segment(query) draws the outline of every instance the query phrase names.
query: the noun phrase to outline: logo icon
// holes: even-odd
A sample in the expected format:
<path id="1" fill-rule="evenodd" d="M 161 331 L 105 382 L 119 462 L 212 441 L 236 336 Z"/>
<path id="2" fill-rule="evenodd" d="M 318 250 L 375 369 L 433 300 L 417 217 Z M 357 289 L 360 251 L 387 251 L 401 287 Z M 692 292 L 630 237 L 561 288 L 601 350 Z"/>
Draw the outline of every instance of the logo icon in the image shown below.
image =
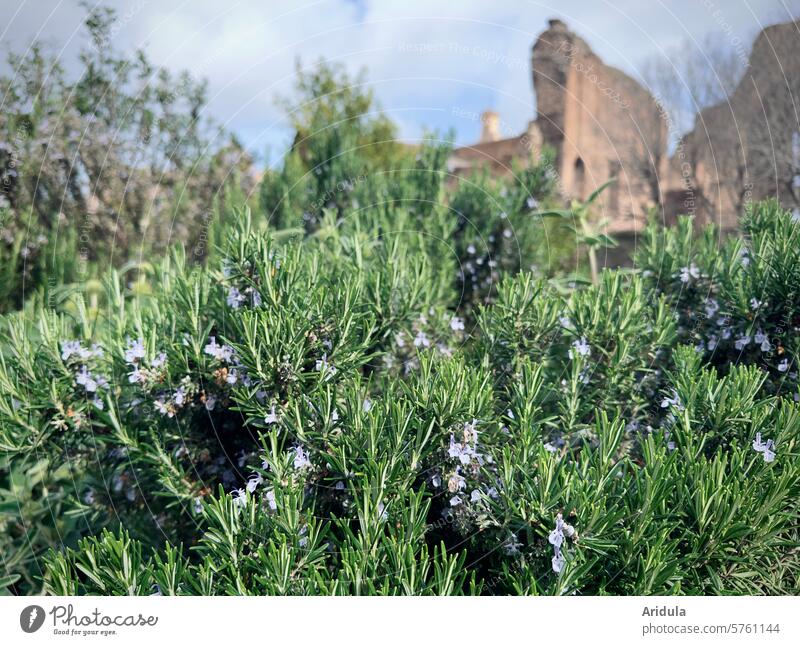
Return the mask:
<path id="1" fill-rule="evenodd" d="M 45 618 L 45 613 L 43 608 L 37 605 L 31 605 L 24 608 L 20 615 L 20 625 L 23 631 L 27 633 L 34 633 L 43 625 Z"/>

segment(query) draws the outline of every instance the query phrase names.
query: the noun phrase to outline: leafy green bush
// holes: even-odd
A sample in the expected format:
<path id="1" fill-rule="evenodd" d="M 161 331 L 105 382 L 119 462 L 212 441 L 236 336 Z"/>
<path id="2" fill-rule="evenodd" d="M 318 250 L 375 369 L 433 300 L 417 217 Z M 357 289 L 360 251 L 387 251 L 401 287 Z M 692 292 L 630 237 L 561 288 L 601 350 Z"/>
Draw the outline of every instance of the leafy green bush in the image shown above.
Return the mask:
<path id="1" fill-rule="evenodd" d="M 800 262 L 800 225 L 771 202 L 756 206 L 745 219 L 745 240 L 727 239 L 719 250 L 712 232 L 694 239 L 686 221 L 676 230 L 650 230 L 637 273 L 604 271 L 595 285 L 563 291 L 522 266 L 503 267 L 495 296 L 463 313 L 455 257 L 444 254 L 441 240 L 459 240 L 460 220 L 443 204 L 388 207 L 371 201 L 367 207 L 325 212 L 313 233 L 266 230 L 244 214 L 208 268 L 192 267 L 179 250 L 156 268 L 146 291 L 133 292 L 116 273 L 108 275 L 101 307 L 86 309 L 79 293 L 63 313 L 41 310 L 6 317 L 0 373 L 0 487 L 6 500 L 20 495 L 21 472 L 43 460 L 64 466 L 44 484 L 28 483 L 27 506 L 4 505 L 0 536 L 8 591 L 83 594 L 643 594 L 790 593 L 797 589 L 800 411 L 795 373 L 798 299 L 792 290 Z M 771 345 L 736 351 L 736 334 L 761 329 Z M 732 335 L 709 350 L 708 333 L 728 325 Z M 706 315 L 711 296 L 729 322 L 718 325 Z M 21 528 L 33 521 L 42 537 L 30 543 Z M 424 191 L 423 174 L 406 191 Z"/>
<path id="2" fill-rule="evenodd" d="M 113 48 L 116 13 L 111 9 L 82 2 L 86 12 L 87 45 L 80 51 L 77 76 L 66 73 L 57 56 L 40 43 L 33 43 L 22 55 L 8 54 L 8 68 L 14 72 L 0 78 L 3 108 L 0 114 L 0 254 L 6 279 L 0 292 L 0 312 L 21 307 L 22 296 L 47 289 L 51 280 L 79 281 L 91 278 L 109 264 L 119 266 L 134 258 L 160 253 L 178 241 L 193 249 L 192 259 L 204 260 L 209 229 L 226 211 L 229 203 L 252 190 L 251 157 L 231 135 L 221 131 L 204 117 L 207 84 L 185 72 L 176 75 L 153 65 L 142 50 L 126 55 Z M 71 257 L 78 267 L 59 275 L 56 254 L 62 260 Z M 47 260 L 48 273 L 36 269 Z"/>

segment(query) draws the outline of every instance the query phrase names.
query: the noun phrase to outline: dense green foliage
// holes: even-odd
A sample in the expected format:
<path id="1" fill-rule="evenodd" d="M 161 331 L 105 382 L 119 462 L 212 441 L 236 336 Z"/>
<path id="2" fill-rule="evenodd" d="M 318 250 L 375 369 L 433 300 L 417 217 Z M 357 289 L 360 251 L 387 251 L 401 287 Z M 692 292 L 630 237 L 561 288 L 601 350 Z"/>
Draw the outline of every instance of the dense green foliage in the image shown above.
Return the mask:
<path id="1" fill-rule="evenodd" d="M 14 62 L 17 76 L 0 84 L 10 101 L 0 121 L 8 145 L 0 145 L 2 217 L 0 320 L 0 593 L 79 594 L 796 594 L 800 572 L 800 408 L 796 366 L 800 350 L 800 222 L 772 202 L 755 205 L 742 218 L 742 235 L 726 237 L 683 218 L 673 230 L 649 226 L 630 270 L 600 271 L 596 250 L 615 243 L 603 234 L 592 200 L 560 209 L 549 151 L 503 180 L 480 172 L 456 178 L 447 169 L 451 142 L 431 136 L 420 146 L 403 145 L 363 84 L 326 62 L 297 73 L 296 95 L 286 106 L 296 140 L 278 167 L 266 171 L 247 209 L 248 162 L 234 142 L 216 148 L 200 124 L 205 88 L 186 76 L 180 82 L 152 68 L 144 56 L 120 57 L 107 46 L 112 14 L 98 9 L 86 21 L 94 44 L 84 55 L 86 74 L 70 83 L 37 48 Z"/>
<path id="2" fill-rule="evenodd" d="M 798 519 L 800 414 L 796 368 L 800 300 L 794 291 L 800 269 L 800 225 L 770 202 L 746 214 L 743 238 L 693 237 L 689 219 L 673 230 L 650 229 L 635 272 L 603 271 L 598 284 L 564 292 L 528 270 L 504 272 L 489 304 L 462 300 L 457 258 L 442 251 L 441 241 L 458 239 L 462 221 L 446 206 L 353 209 L 340 220 L 329 210 L 313 236 L 260 229 L 244 214 L 221 249 L 219 263 L 204 269 L 190 266 L 179 251 L 155 269 L 147 293 L 129 291 L 116 274 L 108 276 L 101 307 L 87 310 L 75 296 L 75 311 L 8 318 L 0 376 L 0 448 L 7 463 L 0 539 L 12 591 L 32 591 L 41 583 L 52 593 L 453 594 L 566 594 L 792 593 L 798 589 Z M 405 190 L 426 191 L 424 181 Z"/>

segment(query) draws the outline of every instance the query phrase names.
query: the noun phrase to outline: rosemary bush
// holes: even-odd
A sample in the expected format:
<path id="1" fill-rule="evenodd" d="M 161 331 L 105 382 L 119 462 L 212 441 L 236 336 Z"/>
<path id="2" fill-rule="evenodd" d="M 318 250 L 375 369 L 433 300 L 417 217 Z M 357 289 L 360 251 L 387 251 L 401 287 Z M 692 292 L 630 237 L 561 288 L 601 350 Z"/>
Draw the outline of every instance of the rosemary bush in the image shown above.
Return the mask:
<path id="1" fill-rule="evenodd" d="M 461 214 L 471 201 L 459 192 L 451 209 L 418 198 L 426 186 L 419 177 L 401 190 L 418 197 L 417 206 L 347 207 L 343 217 L 327 207 L 312 232 L 264 230 L 244 212 L 208 267 L 191 266 L 178 249 L 155 269 L 146 289 L 134 291 L 113 271 L 106 277 L 101 307 L 86 307 L 79 295 L 60 313 L 46 309 L 5 317 L 0 383 L 0 533 L 6 588 L 9 593 L 138 594 L 787 594 L 798 590 L 798 526 L 800 413 L 796 369 L 800 298 L 800 224 L 772 202 L 757 205 L 745 216 L 743 237 L 720 240 L 711 229 L 696 237 L 688 219 L 672 230 L 649 229 L 634 272 L 603 271 L 597 284 L 564 291 L 521 264 L 496 268 L 500 284 L 485 299 L 464 299 L 458 254 L 443 253 L 442 240 L 469 247 Z"/>

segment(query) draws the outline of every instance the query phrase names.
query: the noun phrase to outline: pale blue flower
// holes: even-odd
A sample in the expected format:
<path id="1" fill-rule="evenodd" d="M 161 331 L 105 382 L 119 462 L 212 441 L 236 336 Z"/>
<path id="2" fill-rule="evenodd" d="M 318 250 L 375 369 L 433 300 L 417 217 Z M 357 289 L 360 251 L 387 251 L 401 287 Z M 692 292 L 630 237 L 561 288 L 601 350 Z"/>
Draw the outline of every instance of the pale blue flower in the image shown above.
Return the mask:
<path id="1" fill-rule="evenodd" d="M 150 363 L 151 367 L 155 369 L 160 369 L 165 365 L 167 357 L 165 352 L 160 352 Z"/>
<path id="2" fill-rule="evenodd" d="M 245 300 L 245 296 L 241 293 L 237 287 L 233 286 L 229 289 L 227 296 L 227 305 L 234 309 L 238 309 Z"/>
<path id="3" fill-rule="evenodd" d="M 89 371 L 87 367 L 84 365 L 76 376 L 75 380 L 77 384 L 83 386 L 87 392 L 96 392 L 98 388 L 98 383 Z"/>
<path id="4" fill-rule="evenodd" d="M 774 450 L 775 445 L 773 440 L 769 439 L 762 443 L 762 436 L 760 432 L 756 434 L 756 439 L 752 442 L 752 446 L 755 451 L 762 453 L 764 461 L 768 463 L 774 461 L 776 454 Z"/>
<path id="5" fill-rule="evenodd" d="M 700 276 L 700 272 L 697 266 L 692 262 L 689 267 L 682 267 L 680 270 L 680 281 L 683 283 L 689 283 L 691 279 L 698 279 Z"/>
<path id="6" fill-rule="evenodd" d="M 128 347 L 125 352 L 125 361 L 129 363 L 133 363 L 145 357 L 145 349 L 142 338 L 134 340 L 129 339 L 127 343 Z"/>
<path id="7" fill-rule="evenodd" d="M 303 468 L 311 467 L 312 464 L 302 446 L 296 446 L 294 449 L 294 458 L 293 462 L 295 470 L 305 469 Z"/>
<path id="8" fill-rule="evenodd" d="M 586 338 L 582 336 L 579 340 L 574 341 L 572 344 L 572 349 L 569 350 L 569 356 L 572 360 L 576 356 L 580 356 L 587 357 L 591 355 L 591 348 L 588 343 Z"/>
<path id="9" fill-rule="evenodd" d="M 665 397 L 661 402 L 660 406 L 663 408 L 667 408 L 673 406 L 681 412 L 684 408 L 684 407 L 680 400 L 676 390 L 672 389 L 673 397 Z"/>
<path id="10" fill-rule="evenodd" d="M 209 337 L 209 343 L 204 348 L 205 353 L 219 360 L 226 362 L 231 362 L 235 353 L 232 347 L 225 345 L 218 345 L 215 336 Z"/>
<path id="11" fill-rule="evenodd" d="M 277 423 L 279 419 L 276 413 L 276 409 L 274 404 L 273 404 L 269 413 L 265 417 L 264 422 L 269 425 Z"/>
<path id="12" fill-rule="evenodd" d="M 186 395 L 184 387 L 180 386 L 175 392 L 173 399 L 176 405 L 180 407 L 184 405 L 185 401 L 185 397 Z"/>

